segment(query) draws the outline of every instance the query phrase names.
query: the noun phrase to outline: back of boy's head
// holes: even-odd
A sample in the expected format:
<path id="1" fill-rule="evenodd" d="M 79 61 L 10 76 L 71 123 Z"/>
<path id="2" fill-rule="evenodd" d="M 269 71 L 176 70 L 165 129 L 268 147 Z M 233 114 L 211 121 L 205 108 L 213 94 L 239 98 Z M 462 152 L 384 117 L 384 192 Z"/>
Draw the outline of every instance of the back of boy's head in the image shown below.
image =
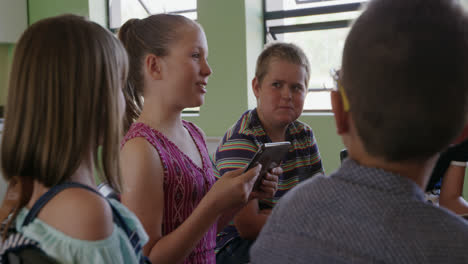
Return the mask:
<path id="1" fill-rule="evenodd" d="M 256 70 L 255 76 L 261 84 L 263 79 L 268 72 L 270 63 L 274 59 L 285 60 L 285 61 L 302 66 L 303 66 L 306 72 L 306 86 L 308 85 L 310 74 L 310 65 L 307 57 L 302 49 L 296 45 L 291 43 L 278 42 L 274 42 L 264 47 L 264 49 L 257 59 Z"/>
<path id="2" fill-rule="evenodd" d="M 34 179 L 49 187 L 69 179 L 80 165 L 92 156 L 97 165 L 98 156 L 97 148 L 102 145 L 102 162 L 100 167 L 111 185 L 118 189 L 120 183 L 119 158 L 119 147 L 121 124 L 119 106 L 119 90 L 123 85 L 127 72 L 127 56 L 120 42 L 109 32 L 97 24 L 73 15 L 66 15 L 42 20 L 32 25 L 24 32 L 16 46 L 11 71 L 1 152 L 2 169 L 7 180 L 17 177 L 30 181 Z"/>
<path id="3" fill-rule="evenodd" d="M 124 130 L 127 131 L 130 125 L 137 119 L 140 114 L 143 102 L 142 98 L 143 94 L 143 67 L 144 59 L 147 54 L 153 54 L 162 57 L 169 55 L 171 45 L 175 43 L 180 37 L 181 31 L 189 26 L 201 28 L 195 21 L 180 15 L 166 14 L 156 14 L 143 19 L 131 19 L 124 23 L 119 30 L 118 36 L 129 54 L 129 62 L 130 66 L 128 80 L 124 92 L 126 103 L 126 111 L 124 123 Z"/>
<path id="4" fill-rule="evenodd" d="M 350 102 L 350 112 L 359 136 L 367 152 L 371 155 L 393 161 L 425 160 L 446 147 L 461 131 L 467 119 L 468 84 L 467 77 L 468 56 L 467 19 L 462 9 L 451 0 L 373 0 L 355 22 L 346 40 L 343 56 L 341 82 Z"/>

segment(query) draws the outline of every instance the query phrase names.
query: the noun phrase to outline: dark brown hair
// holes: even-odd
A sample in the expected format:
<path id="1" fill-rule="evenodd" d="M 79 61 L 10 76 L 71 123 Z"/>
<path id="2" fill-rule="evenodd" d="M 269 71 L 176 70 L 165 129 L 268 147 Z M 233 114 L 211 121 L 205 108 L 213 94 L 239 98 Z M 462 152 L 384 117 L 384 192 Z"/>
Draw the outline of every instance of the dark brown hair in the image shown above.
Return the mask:
<path id="1" fill-rule="evenodd" d="M 147 54 L 153 54 L 162 57 L 169 55 L 170 46 L 178 39 L 180 29 L 185 26 L 191 26 L 200 27 L 197 23 L 181 15 L 163 14 L 156 14 L 143 19 L 129 19 L 120 29 L 118 35 L 129 55 L 129 64 L 130 66 L 128 80 L 124 90 L 126 104 L 126 108 L 124 122 L 124 130 L 127 131 L 130 126 L 139 116 L 141 112 L 143 103 L 143 67 L 144 59 Z"/>
<path id="2" fill-rule="evenodd" d="M 461 7 L 451 0 L 374 0 L 355 22 L 345 42 L 342 66 L 342 83 L 350 101 L 350 110 L 358 132 L 366 150 L 370 154 L 384 158 L 389 161 L 424 160 L 445 148 L 461 131 L 467 119 L 468 91 L 467 70 L 468 63 L 467 18 Z"/>

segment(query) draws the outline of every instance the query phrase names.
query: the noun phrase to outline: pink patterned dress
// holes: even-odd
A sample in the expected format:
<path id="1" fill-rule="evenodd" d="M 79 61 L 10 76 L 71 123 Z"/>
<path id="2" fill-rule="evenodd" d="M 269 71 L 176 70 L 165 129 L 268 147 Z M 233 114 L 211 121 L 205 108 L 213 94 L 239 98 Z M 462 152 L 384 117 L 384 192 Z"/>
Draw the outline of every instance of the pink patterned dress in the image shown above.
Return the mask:
<path id="1" fill-rule="evenodd" d="M 137 137 L 142 137 L 152 144 L 159 154 L 164 170 L 164 210 L 162 232 L 163 235 L 167 235 L 183 223 L 190 215 L 204 196 L 215 182 L 211 163 L 205 142 L 201 132 L 195 125 L 186 121 L 182 122 L 190 134 L 196 145 L 201 155 L 203 164 L 202 169 L 198 166 L 170 140 L 163 134 L 143 123 L 133 123 L 123 140 L 122 146 L 128 141 Z M 208 263 L 216 264 L 214 250 L 216 243 L 216 224 L 214 224 L 196 246 L 192 252 L 183 263 L 189 264 Z"/>

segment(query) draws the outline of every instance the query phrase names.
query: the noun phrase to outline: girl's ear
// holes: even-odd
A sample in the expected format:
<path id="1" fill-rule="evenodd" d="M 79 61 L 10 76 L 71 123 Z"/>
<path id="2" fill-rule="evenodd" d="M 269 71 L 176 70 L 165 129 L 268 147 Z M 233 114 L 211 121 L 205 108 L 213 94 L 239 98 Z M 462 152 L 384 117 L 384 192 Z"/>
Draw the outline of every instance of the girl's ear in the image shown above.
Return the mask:
<path id="1" fill-rule="evenodd" d="M 145 73 L 147 73 L 152 79 L 157 80 L 161 80 L 162 78 L 162 58 L 157 56 L 153 54 L 147 54 L 145 58 L 144 63 Z"/>
<path id="2" fill-rule="evenodd" d="M 332 110 L 333 112 L 337 130 L 337 134 L 341 135 L 345 134 L 349 132 L 349 115 L 350 113 L 344 110 L 344 106 L 342 97 L 339 91 L 331 91 L 331 96 Z"/>
<path id="3" fill-rule="evenodd" d="M 259 82 L 257 77 L 253 77 L 255 78 L 252 81 L 252 89 L 256 98 L 258 99 L 260 90 L 260 82 Z"/>

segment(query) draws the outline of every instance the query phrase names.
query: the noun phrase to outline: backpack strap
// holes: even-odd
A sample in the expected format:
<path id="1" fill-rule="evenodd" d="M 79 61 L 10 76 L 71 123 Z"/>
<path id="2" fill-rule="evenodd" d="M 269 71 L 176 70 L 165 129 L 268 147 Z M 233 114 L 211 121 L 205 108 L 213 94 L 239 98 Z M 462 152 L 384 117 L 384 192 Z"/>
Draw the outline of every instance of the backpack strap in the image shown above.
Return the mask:
<path id="1" fill-rule="evenodd" d="M 100 196 L 104 198 L 109 204 L 112 210 L 113 218 L 113 222 L 123 230 L 127 236 L 135 252 L 136 256 L 143 251 L 140 243 L 140 239 L 137 232 L 130 229 L 119 212 L 112 204 L 109 200 L 103 197 L 99 192 L 92 188 L 86 185 L 80 183 L 74 182 L 66 182 L 61 184 L 56 185 L 51 188 L 44 194 L 38 199 L 29 212 L 24 221 L 22 225 L 23 227 L 31 223 L 37 216 L 46 203 L 52 199 L 56 195 L 60 192 L 68 188 L 80 188 L 88 190 L 95 193 Z M 146 257 L 144 257 L 142 253 L 141 256 L 140 263 L 149 263 Z"/>
<path id="2" fill-rule="evenodd" d="M 86 185 L 80 183 L 74 182 L 66 182 L 61 184 L 53 186 L 37 200 L 25 218 L 24 223 L 23 221 L 22 227 L 23 227 L 29 224 L 34 220 L 45 205 L 54 197 L 59 193 L 64 190 L 68 188 L 74 188 L 72 187 L 86 189 L 95 193 L 100 196 L 102 195 L 92 188 Z"/>

